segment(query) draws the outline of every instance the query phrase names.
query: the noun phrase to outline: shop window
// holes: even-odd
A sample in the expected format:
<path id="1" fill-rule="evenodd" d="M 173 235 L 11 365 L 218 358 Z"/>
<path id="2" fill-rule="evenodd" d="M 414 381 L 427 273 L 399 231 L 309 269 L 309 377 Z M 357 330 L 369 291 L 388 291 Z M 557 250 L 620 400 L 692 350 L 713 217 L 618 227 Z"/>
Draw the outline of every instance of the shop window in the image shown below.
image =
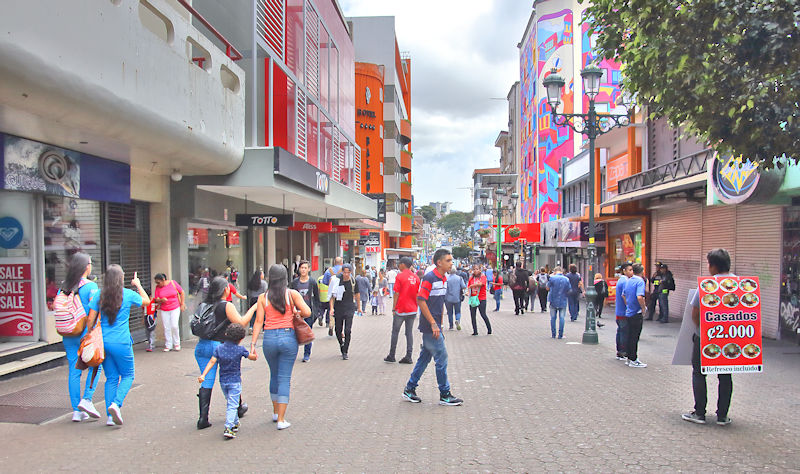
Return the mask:
<path id="1" fill-rule="evenodd" d="M 102 276 L 104 265 L 102 250 L 101 215 L 100 203 L 96 202 L 55 196 L 44 196 L 44 235 L 46 296 L 48 309 L 52 309 L 52 304 L 60 284 L 66 278 L 66 263 L 73 254 L 81 251 L 91 256 L 93 264 L 93 277 L 98 277 L 98 283 L 102 283 Z"/>

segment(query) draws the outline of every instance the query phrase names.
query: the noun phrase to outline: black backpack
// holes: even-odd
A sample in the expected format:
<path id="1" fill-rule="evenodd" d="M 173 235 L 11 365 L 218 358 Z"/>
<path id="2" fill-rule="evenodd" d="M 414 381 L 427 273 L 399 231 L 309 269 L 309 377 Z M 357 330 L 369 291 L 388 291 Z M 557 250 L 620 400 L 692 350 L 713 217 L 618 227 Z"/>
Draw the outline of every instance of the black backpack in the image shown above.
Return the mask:
<path id="1" fill-rule="evenodd" d="M 215 316 L 215 311 L 216 304 L 201 303 L 191 318 L 190 326 L 192 334 L 202 339 L 213 339 L 220 331 L 224 329 L 228 322 L 227 318 L 223 323 L 217 324 Z"/>

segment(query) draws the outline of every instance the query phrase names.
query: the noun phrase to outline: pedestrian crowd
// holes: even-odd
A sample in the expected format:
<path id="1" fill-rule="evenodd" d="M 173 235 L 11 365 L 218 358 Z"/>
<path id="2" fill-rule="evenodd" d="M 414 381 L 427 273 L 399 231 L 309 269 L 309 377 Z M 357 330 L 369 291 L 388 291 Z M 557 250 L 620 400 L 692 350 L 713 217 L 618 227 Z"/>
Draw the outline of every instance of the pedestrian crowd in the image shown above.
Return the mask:
<path id="1" fill-rule="evenodd" d="M 488 295 L 496 301 L 494 311 L 499 311 L 504 286 L 510 287 L 516 316 L 532 312 L 537 301 L 541 312 L 549 312 L 552 339 L 563 339 L 567 313 L 572 321 L 578 320 L 584 282 L 575 264 L 566 269 L 543 267 L 531 272 L 519 262 L 505 271 L 479 264 L 455 264 L 450 250 L 438 249 L 428 267 L 407 257 L 401 257 L 391 269 L 356 269 L 339 257 L 317 278 L 311 278 L 309 261 L 298 259 L 293 266 L 294 278 L 290 280 L 287 265 L 273 264 L 267 271 L 257 270 L 247 282 L 245 294 L 240 293 L 229 272 L 219 276 L 205 271 L 195 286 L 203 299 L 192 318 L 192 331 L 199 338 L 194 351 L 199 377 L 197 429 L 208 429 L 212 393 L 216 380 L 226 402 L 224 438 L 235 438 L 248 407 L 242 398 L 241 359 L 257 360 L 257 341 L 262 336 L 262 350 L 269 369 L 268 389 L 273 406 L 273 419 L 279 431 L 290 427 L 286 414 L 290 398 L 291 375 L 300 348 L 303 344 L 302 363 L 311 361 L 314 323 L 328 328 L 328 336 L 336 335 L 342 360 L 349 360 L 355 318 L 366 316 L 368 304 L 372 315 L 383 316 L 389 307 L 392 318 L 387 363 L 414 364 L 401 396 L 412 404 L 422 402 L 416 390 L 427 365 L 433 360 L 441 405 L 461 405 L 464 401 L 452 394 L 448 376 L 448 358 L 444 330 L 460 331 L 463 301 L 468 303 L 473 337 L 479 335 L 478 313 L 487 336 L 493 333 L 487 310 Z M 135 272 L 129 284 L 135 289 L 125 289 L 123 268 L 110 264 L 103 277 L 103 289 L 88 279 L 93 269 L 90 256 L 76 252 L 69 261 L 66 276 L 54 301 L 58 327 L 71 318 L 75 324 L 62 332 L 69 365 L 68 391 L 75 422 L 102 416 L 92 402 L 98 371 L 104 374 L 107 426 L 123 425 L 122 409 L 135 375 L 130 323 L 131 308 L 145 307 L 146 351 L 151 352 L 155 345 L 155 320 L 162 318 L 166 352 L 181 350 L 179 327 L 180 314 L 186 310 L 186 295 L 180 285 L 163 273 L 155 274 L 152 294 L 148 296 Z M 669 293 L 675 290 L 674 277 L 665 264 L 657 262 L 655 274 L 646 280 L 642 264 L 621 263 L 613 297 L 616 326 L 616 358 L 632 368 L 648 367 L 637 355 L 643 320 L 652 320 L 658 304 L 660 323 L 669 322 Z M 707 399 L 705 376 L 700 370 L 699 329 L 694 333 L 692 382 L 695 408 L 682 419 L 704 424 Z M 732 386 L 730 375 L 720 375 L 717 423 L 727 425 Z M 708 254 L 709 273 L 716 276 L 730 276 L 730 257 L 724 249 L 716 249 Z M 600 273 L 593 276 L 595 315 L 600 319 L 611 288 Z M 92 367 L 90 350 L 99 343 L 104 354 L 81 393 L 81 368 Z M 416 364 L 413 359 L 415 326 L 422 338 Z M 234 297 L 248 301 L 248 310 L 241 315 L 232 301 Z M 403 327 L 406 344 L 400 359 L 396 359 L 398 340 Z M 694 326 L 699 328 L 699 303 L 696 296 L 692 302 Z M 251 333 L 249 350 L 240 344 Z"/>

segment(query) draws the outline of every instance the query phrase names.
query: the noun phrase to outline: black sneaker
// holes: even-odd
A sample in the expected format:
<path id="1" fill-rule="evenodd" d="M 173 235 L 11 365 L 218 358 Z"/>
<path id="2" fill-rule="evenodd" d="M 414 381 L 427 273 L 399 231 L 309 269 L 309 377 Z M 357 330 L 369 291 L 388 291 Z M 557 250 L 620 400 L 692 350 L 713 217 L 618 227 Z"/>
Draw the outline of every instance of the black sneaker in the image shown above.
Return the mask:
<path id="1" fill-rule="evenodd" d="M 439 405 L 457 406 L 463 404 L 463 400 L 458 398 L 454 396 L 448 390 L 448 392 L 440 394 L 440 398 Z"/>
<path id="2" fill-rule="evenodd" d="M 412 403 L 419 403 L 421 402 L 421 398 L 417 396 L 417 395 L 414 389 L 407 389 L 407 387 L 404 391 L 402 396 L 404 400 L 408 401 Z"/>
<path id="3" fill-rule="evenodd" d="M 401 364 L 412 364 L 412 360 L 411 358 L 406 356 L 407 357 L 403 357 L 399 362 Z"/>
<path id="4" fill-rule="evenodd" d="M 689 422 L 700 424 L 705 424 L 706 420 L 704 415 L 699 415 L 695 412 L 694 411 L 686 414 L 682 414 L 682 419 Z"/>
<path id="5" fill-rule="evenodd" d="M 388 363 L 392 363 L 396 362 L 396 360 L 395 358 L 391 356 L 388 356 L 384 358 L 384 361 Z"/>
<path id="6" fill-rule="evenodd" d="M 234 430 L 230 428 L 226 428 L 224 431 L 223 436 L 227 439 L 231 439 L 236 438 L 237 435 L 235 431 L 232 431 Z"/>
<path id="7" fill-rule="evenodd" d="M 722 417 L 718 416 L 717 419 L 717 425 L 724 426 L 728 425 L 732 423 L 732 420 L 728 417 Z"/>
<path id="8" fill-rule="evenodd" d="M 343 353 L 342 355 L 342 359 L 344 360 L 348 360 L 349 358 L 347 353 Z"/>
<path id="9" fill-rule="evenodd" d="M 328 336 L 333 336 L 333 328 L 328 328 Z"/>

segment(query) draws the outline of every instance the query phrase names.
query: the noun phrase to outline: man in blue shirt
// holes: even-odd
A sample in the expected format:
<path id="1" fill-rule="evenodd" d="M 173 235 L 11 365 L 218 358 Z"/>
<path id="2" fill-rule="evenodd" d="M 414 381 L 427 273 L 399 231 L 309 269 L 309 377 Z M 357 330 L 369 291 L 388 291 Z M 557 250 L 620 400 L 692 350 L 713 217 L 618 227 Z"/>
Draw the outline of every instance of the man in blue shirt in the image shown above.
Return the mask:
<path id="1" fill-rule="evenodd" d="M 642 312 L 646 305 L 644 299 L 646 285 L 642 276 L 644 267 L 640 264 L 633 264 L 633 276 L 629 278 L 625 285 L 623 296 L 626 307 L 625 314 L 629 321 L 628 326 L 628 342 L 626 348 L 628 362 L 626 363 L 630 367 L 643 368 L 648 365 L 638 360 L 638 345 L 643 323 L 643 317 Z"/>
<path id="2" fill-rule="evenodd" d="M 413 403 L 421 402 L 415 391 L 420 379 L 432 358 L 435 362 L 436 376 L 440 393 L 440 399 L 439 404 L 453 406 L 462 404 L 463 400 L 452 395 L 447 375 L 448 356 L 444 341 L 444 336 L 441 332 L 445 299 L 447 291 L 447 275 L 452 265 L 453 258 L 449 250 L 441 248 L 434 253 L 433 260 L 436 268 L 424 275 L 420 284 L 417 300 L 421 316 L 419 324 L 419 329 L 422 334 L 422 346 L 419 357 L 403 392 L 403 399 Z"/>
<path id="3" fill-rule="evenodd" d="M 341 271 L 343 263 L 343 257 L 336 257 L 334 261 L 334 266 L 330 268 L 323 276 L 323 285 L 329 285 L 332 276 L 338 275 Z"/>
<path id="4" fill-rule="evenodd" d="M 632 263 L 625 263 L 620 266 L 619 270 L 622 275 L 617 282 L 615 290 L 615 313 L 617 326 L 616 341 L 617 360 L 621 360 L 627 362 L 626 350 L 628 335 L 628 324 L 629 320 L 626 316 L 626 307 L 623 294 L 628 278 L 633 276 Z"/>
<path id="5" fill-rule="evenodd" d="M 551 332 L 552 338 L 556 338 L 556 317 L 559 321 L 558 339 L 562 339 L 564 330 L 566 309 L 568 302 L 568 293 L 571 289 L 571 285 L 569 279 L 563 275 L 562 267 L 556 267 L 553 273 L 547 283 L 548 294 L 547 298 L 550 306 L 551 324 Z"/>

